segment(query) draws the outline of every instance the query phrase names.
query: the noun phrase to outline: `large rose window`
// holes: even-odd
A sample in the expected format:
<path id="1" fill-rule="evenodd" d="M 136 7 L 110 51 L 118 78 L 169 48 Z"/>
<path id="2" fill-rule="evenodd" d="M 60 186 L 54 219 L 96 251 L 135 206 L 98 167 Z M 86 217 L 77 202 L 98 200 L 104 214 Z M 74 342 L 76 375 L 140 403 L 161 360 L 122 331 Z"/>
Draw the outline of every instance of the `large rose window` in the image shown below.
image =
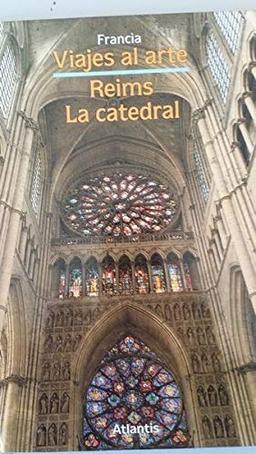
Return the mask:
<path id="1" fill-rule="evenodd" d="M 115 174 L 92 177 L 84 180 L 69 189 L 65 195 L 62 203 L 63 209 L 63 220 L 67 227 L 74 232 L 84 236 L 91 235 L 129 236 L 144 233 L 150 233 L 159 232 L 167 227 L 173 220 L 177 211 L 177 201 L 171 189 L 166 185 L 160 183 L 156 180 L 140 174 L 115 172 Z"/>
<path id="2" fill-rule="evenodd" d="M 84 406 L 83 443 L 84 449 L 131 448 L 172 447 L 185 447 L 189 445 L 189 439 L 181 391 L 173 375 L 159 360 L 156 355 L 140 340 L 128 335 L 123 339 L 106 354 L 96 374 L 90 383 L 85 395 Z"/>

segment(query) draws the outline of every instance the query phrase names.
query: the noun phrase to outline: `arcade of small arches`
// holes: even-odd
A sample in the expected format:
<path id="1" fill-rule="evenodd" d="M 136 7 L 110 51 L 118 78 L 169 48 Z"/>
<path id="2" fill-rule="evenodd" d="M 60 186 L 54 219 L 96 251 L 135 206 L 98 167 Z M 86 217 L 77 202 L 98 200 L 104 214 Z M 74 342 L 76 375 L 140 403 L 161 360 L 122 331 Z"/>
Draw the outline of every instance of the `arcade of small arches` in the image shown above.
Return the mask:
<path id="1" fill-rule="evenodd" d="M 197 260 L 191 252 L 185 252 L 182 257 L 178 257 L 173 251 L 166 255 L 155 253 L 148 259 L 142 253 L 138 253 L 133 261 L 126 255 L 122 255 L 119 260 L 115 261 L 113 257 L 109 254 L 104 257 L 102 261 L 97 261 L 96 257 L 90 257 L 84 261 L 77 257 L 73 258 L 67 263 L 61 258 L 56 261 L 53 267 L 53 279 L 52 288 L 53 296 L 60 299 L 98 296 L 103 295 L 107 296 L 140 294 L 191 291 L 199 290 L 199 276 L 197 266 Z"/>

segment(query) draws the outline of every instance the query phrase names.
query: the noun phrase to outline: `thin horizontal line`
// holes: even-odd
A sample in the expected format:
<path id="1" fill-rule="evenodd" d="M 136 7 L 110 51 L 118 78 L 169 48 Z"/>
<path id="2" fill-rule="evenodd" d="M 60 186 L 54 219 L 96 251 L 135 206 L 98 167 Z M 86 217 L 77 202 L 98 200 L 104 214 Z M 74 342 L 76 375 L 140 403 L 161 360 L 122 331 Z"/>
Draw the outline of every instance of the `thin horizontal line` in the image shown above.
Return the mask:
<path id="1" fill-rule="evenodd" d="M 92 77 L 119 76 L 124 76 L 140 74 L 154 74 L 177 73 L 185 73 L 190 71 L 189 67 L 185 66 L 185 67 L 158 68 L 141 69 L 119 70 L 114 70 L 92 71 L 87 72 L 81 71 L 59 72 L 53 73 L 53 77 L 56 78 Z"/>

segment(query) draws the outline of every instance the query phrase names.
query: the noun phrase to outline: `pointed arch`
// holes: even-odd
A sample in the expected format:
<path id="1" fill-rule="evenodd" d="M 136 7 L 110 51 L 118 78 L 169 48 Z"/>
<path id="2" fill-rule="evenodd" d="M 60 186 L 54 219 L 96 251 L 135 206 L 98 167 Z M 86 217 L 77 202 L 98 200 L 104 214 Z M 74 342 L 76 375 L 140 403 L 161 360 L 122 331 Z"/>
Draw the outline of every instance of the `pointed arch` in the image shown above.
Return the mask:
<path id="1" fill-rule="evenodd" d="M 90 382 L 106 352 L 111 349 L 117 340 L 129 332 L 138 337 L 144 342 L 159 356 L 160 360 L 169 366 L 177 378 L 183 391 L 189 427 L 191 434 L 198 423 L 196 412 L 195 397 L 192 392 L 189 384 L 186 379 L 192 371 L 184 346 L 169 327 L 162 324 L 162 319 L 148 309 L 136 303 L 129 303 L 124 306 L 114 307 L 102 315 L 91 330 L 87 333 L 76 354 L 74 365 L 74 381 L 76 384 L 74 391 L 73 408 L 75 417 L 73 431 L 74 434 L 80 433 L 81 429 L 82 401 L 81 397 Z"/>

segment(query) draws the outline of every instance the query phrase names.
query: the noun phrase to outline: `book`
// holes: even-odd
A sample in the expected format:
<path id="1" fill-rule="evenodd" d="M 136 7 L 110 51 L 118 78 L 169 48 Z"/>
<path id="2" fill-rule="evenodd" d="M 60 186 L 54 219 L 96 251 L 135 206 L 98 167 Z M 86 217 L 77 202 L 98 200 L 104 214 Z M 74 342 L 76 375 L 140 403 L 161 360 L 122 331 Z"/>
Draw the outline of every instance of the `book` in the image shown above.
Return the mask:
<path id="1" fill-rule="evenodd" d="M 256 445 L 255 371 L 256 367 L 255 191 L 256 97 L 256 10 L 237 10 L 51 19 L 0 22 L 0 53 L 1 275 L 0 399 L 1 421 L 0 450 L 4 452 L 25 452 L 147 449 L 251 447 Z"/>

